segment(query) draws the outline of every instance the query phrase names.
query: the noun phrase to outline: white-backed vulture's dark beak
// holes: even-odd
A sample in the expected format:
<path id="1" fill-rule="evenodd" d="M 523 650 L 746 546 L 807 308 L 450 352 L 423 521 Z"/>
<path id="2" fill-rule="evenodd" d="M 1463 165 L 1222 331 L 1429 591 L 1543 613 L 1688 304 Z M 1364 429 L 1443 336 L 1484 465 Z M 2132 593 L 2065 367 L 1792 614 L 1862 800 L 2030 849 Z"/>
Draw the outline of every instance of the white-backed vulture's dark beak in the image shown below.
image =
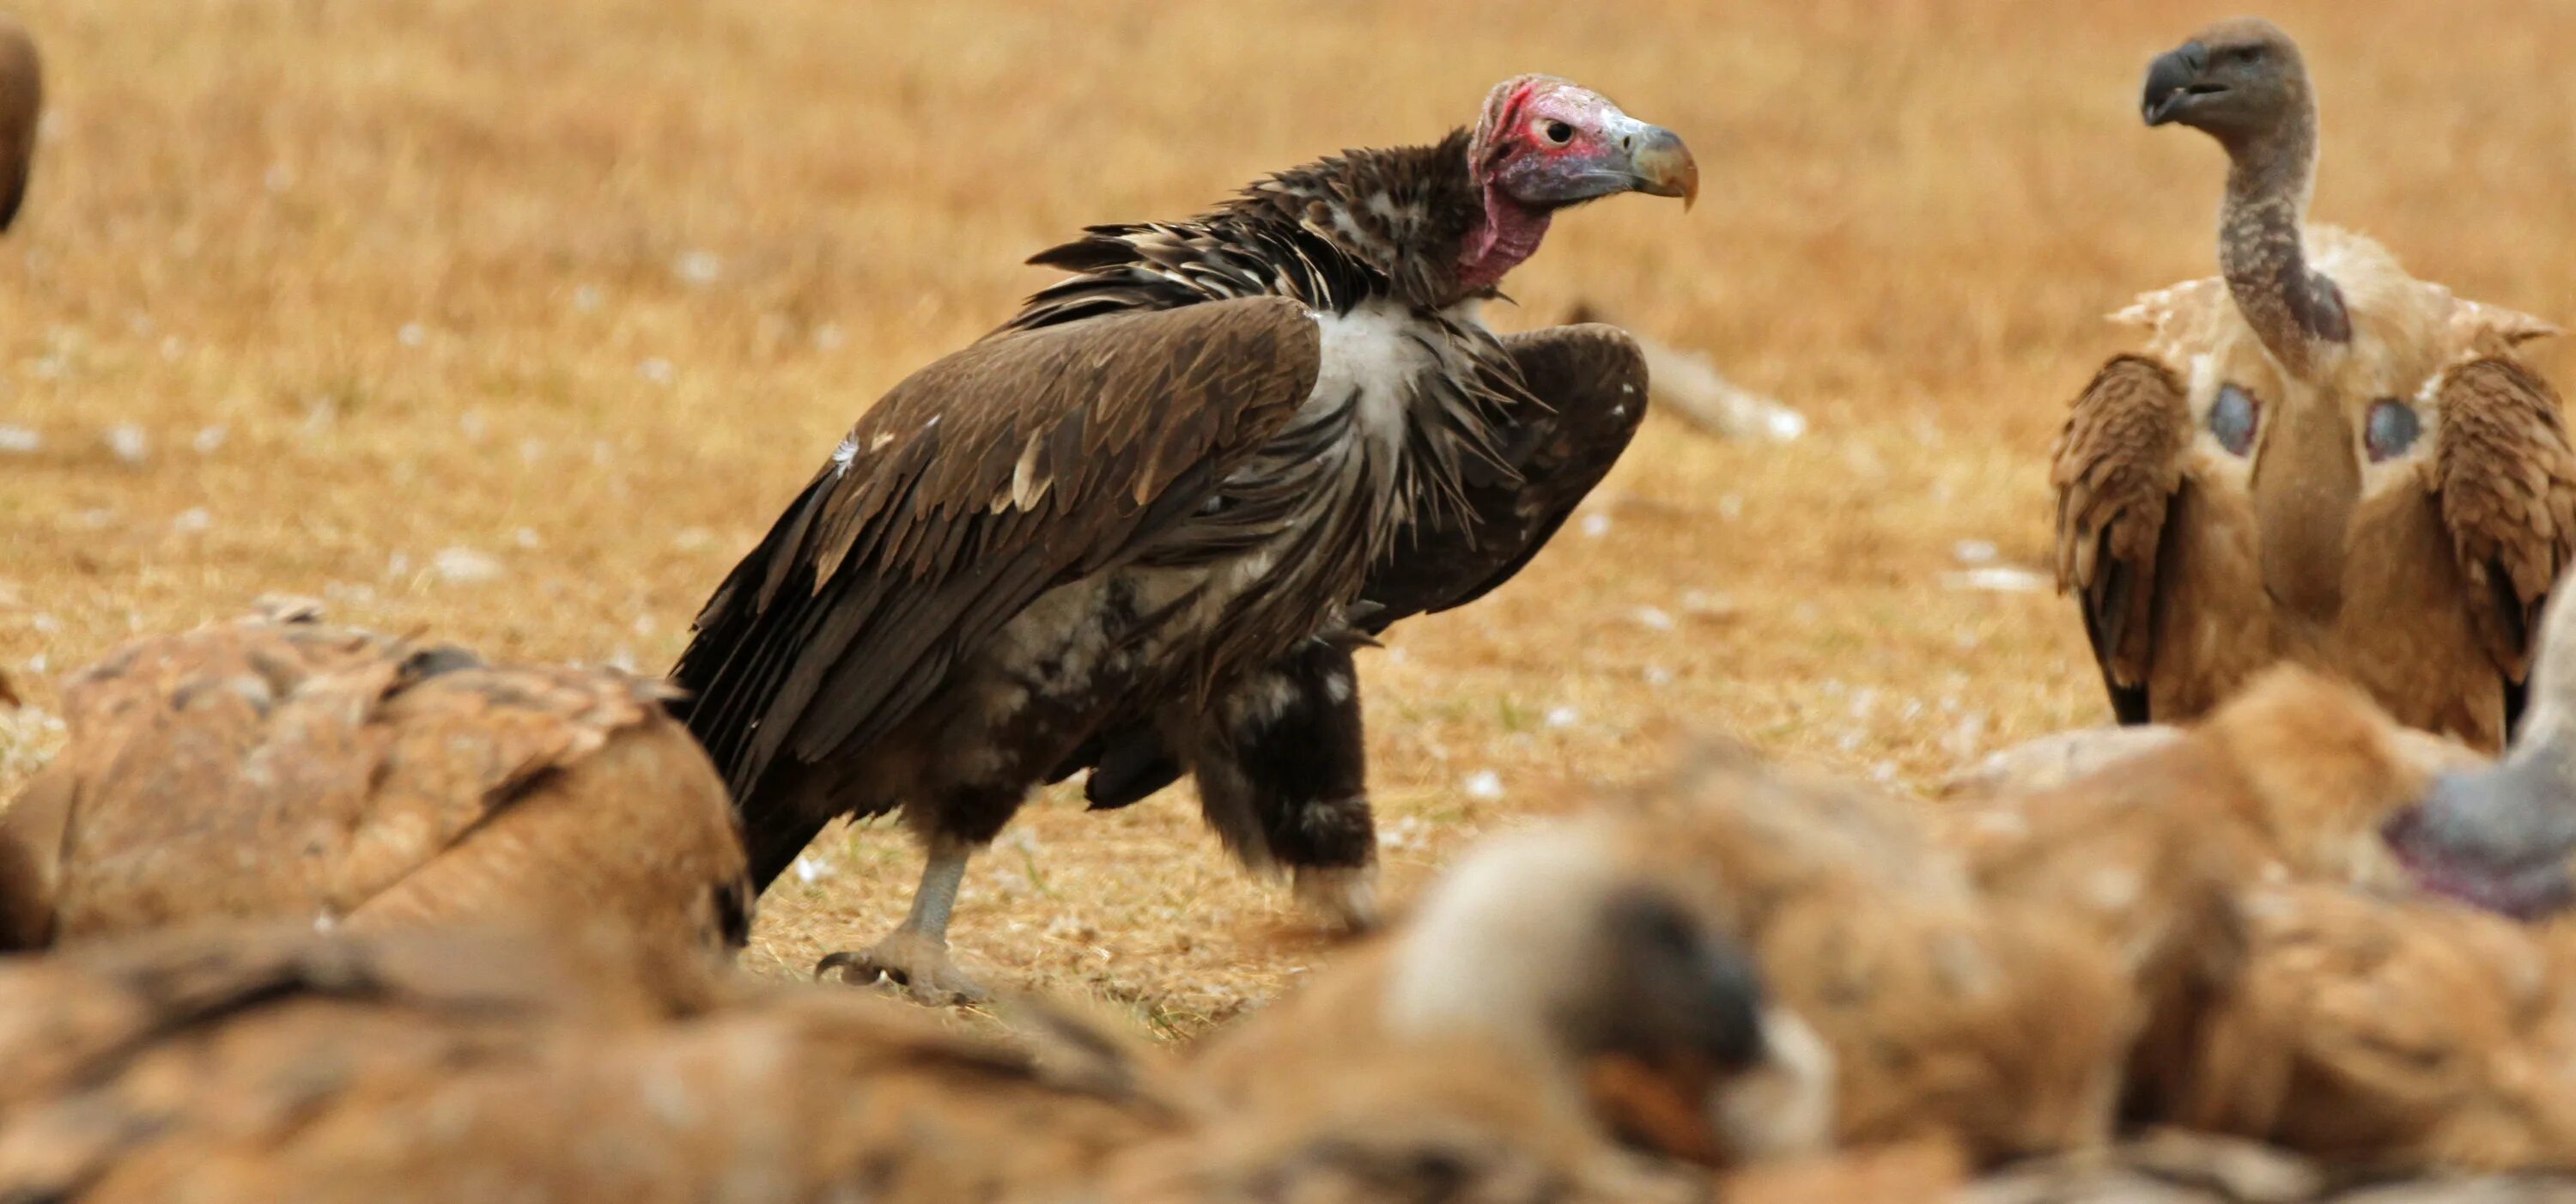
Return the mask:
<path id="1" fill-rule="evenodd" d="M 2141 104 L 2142 115 L 2147 126 L 2160 126 L 2177 120 L 2182 110 L 2198 97 L 2225 90 L 2223 85 L 2205 84 L 2199 79 L 2208 62 L 2207 50 L 2199 41 L 2192 41 L 2153 60 L 2146 77 Z"/>

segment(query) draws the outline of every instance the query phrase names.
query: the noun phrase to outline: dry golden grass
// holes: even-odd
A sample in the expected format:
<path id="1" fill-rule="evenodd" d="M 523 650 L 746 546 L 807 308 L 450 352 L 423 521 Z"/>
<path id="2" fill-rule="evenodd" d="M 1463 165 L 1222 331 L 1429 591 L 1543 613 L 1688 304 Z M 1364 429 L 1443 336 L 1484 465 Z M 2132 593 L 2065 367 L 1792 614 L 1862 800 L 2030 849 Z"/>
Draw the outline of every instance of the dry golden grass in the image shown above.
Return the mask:
<path id="1" fill-rule="evenodd" d="M 1412 623 L 1366 665 L 1386 859 L 1401 886 L 1467 837 L 1650 765 L 1666 721 L 1723 727 L 1775 752 L 1919 785 L 1984 748 L 2105 713 L 2072 609 L 2054 596 L 1945 589 L 1960 540 L 1991 541 L 2005 565 L 2044 565 L 2043 455 L 2066 400 L 2118 339 L 2098 318 L 2137 290 L 2208 271 L 2220 155 L 2196 134 L 2141 129 L 2133 105 L 2145 60 L 2226 6 L 1827 0 L 1589 4 L 1098 4 L 659 0 L 43 0 L 20 7 L 49 56 L 54 115 L 22 227 L 0 244 L 0 422 L 40 433 L 39 451 L 0 455 L 0 661 L 50 707 L 43 679 L 137 632 L 192 625 L 269 590 L 324 595 L 346 621 L 438 632 L 503 655 L 668 665 L 697 604 L 869 400 L 915 366 L 987 329 L 1046 276 L 1017 262 L 1083 222 L 1186 214 L 1256 174 L 1342 146 L 1427 139 L 1468 118 L 1491 80 L 1538 68 L 1590 82 L 1692 141 L 1710 185 L 1698 212 L 1631 198 L 1570 215 L 1512 286 L 1529 325 L 1584 298 L 1807 410 L 1815 431 L 1786 448 L 1716 444 L 1659 421 L 1595 500 L 1607 531 L 1570 534 L 1507 590 L 1464 613 Z M 2296 0 L 2272 11 L 2306 43 L 2328 109 L 2320 216 L 2378 234 L 2416 270 L 2484 299 L 2576 319 L 2576 5 L 2544 0 L 2453 6 Z M 1316 954 L 1278 896 L 1225 864 L 1183 796 L 1087 817 L 1059 793 L 1035 804 L 971 879 L 956 939 L 999 977 L 1104 996 L 1187 1033 L 1274 989 Z M 798 968 L 892 924 L 918 863 L 884 828 L 826 837 L 830 876 L 767 897 L 752 961 Z M 25 717 L 0 744 L 2 790 L 56 737 Z M 450 580 L 440 553 L 490 557 L 490 580 Z M 116 425 L 144 436 L 137 463 L 111 452 Z M 1503 797 L 1466 789 L 1490 770 Z"/>

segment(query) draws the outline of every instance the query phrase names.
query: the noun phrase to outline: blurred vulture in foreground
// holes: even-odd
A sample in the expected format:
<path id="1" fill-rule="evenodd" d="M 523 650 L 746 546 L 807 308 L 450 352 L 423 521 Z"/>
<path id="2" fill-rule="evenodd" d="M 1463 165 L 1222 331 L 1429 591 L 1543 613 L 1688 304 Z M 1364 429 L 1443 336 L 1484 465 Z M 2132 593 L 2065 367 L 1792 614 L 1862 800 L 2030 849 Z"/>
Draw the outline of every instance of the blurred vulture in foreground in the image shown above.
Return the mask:
<path id="1" fill-rule="evenodd" d="M 0 1199 L 233 1201 L 434 1199 L 970 1202 L 1566 1204 L 1711 1200 L 1706 1163 L 1814 1147 L 1822 1136 L 1826 1064 L 1795 1021 L 1766 1004 L 1744 956 L 1712 926 L 1705 890 L 1633 828 L 1596 824 L 1511 839 L 1476 853 L 1435 889 L 1414 923 L 1332 968 L 1182 1068 L 1093 1021 L 1024 1000 L 1003 1009 L 1021 1028 L 1009 1036 L 960 1033 L 914 1008 L 833 988 L 759 981 L 623 936 L 617 923 L 558 925 L 541 934 L 460 926 L 433 930 L 161 932 L 0 967 Z"/>
<path id="2" fill-rule="evenodd" d="M 2504 771 L 2462 770 L 2465 750 L 2428 761 L 2424 745 L 2350 685 L 2282 666 L 2177 739 L 2053 790 L 1963 806 L 1944 820 L 1987 899 L 2045 910 L 2088 929 L 2099 946 L 2118 951 L 2145 1007 L 2124 1093 L 2130 1118 L 2256 1139 L 2314 1158 L 2346 1175 L 2576 1169 L 2576 1080 L 2562 1071 L 2576 1052 L 2576 948 L 2561 931 L 2539 931 L 2414 890 L 2415 882 L 2486 901 L 2510 898 L 2524 879 L 2464 857 L 2444 862 L 2450 876 L 2426 875 L 2412 849 L 2457 835 L 2425 811 L 2453 792 L 2486 790 Z M 2576 642 L 2569 605 L 2551 610 L 2526 742 L 2571 701 L 2554 658 Z M 2470 834 L 2530 832 L 2564 808 L 2563 796 L 2524 827 L 2490 812 L 2469 817 Z M 2244 1198 L 2310 1199 L 2326 1192 L 2323 1181 Z M 2565 848 L 2550 865 L 2563 889 Z"/>
<path id="3" fill-rule="evenodd" d="M 2420 805 L 2396 817 L 2384 830 L 2390 845 L 2419 881 L 2437 892 L 2518 917 L 2535 918 L 2564 911 L 2576 901 L 2576 602 L 2560 597 L 2550 604 L 2532 679 L 2531 706 L 2507 756 L 2493 767 L 2454 767 L 2431 784 Z"/>
<path id="4" fill-rule="evenodd" d="M 1677 776 L 1639 796 L 1659 858 L 1712 883 L 1732 931 L 1751 949 L 1775 1004 L 1810 1024 L 1833 1054 L 1832 1137 L 1846 1147 L 1921 1140 L 1950 1145 L 1974 1165 L 2100 1143 L 2111 1133 L 2122 1062 L 2142 1017 L 2121 963 L 2080 925 L 2043 908 L 1983 898 L 1958 855 L 1938 845 L 1913 805 L 1866 790 L 1761 765 L 1736 750 L 1712 748 L 1694 757 Z"/>
<path id="5" fill-rule="evenodd" d="M 706 961 L 655 959 L 600 924 L 544 936 L 467 927 L 399 932 L 183 931 L 65 952 L 0 968 L 0 1055 L 12 1069 L 0 1091 L 0 1198 L 18 1200 L 267 1202 L 509 1199 L 527 1201 L 870 1201 L 876 1204 L 940 1204 L 1003 1199 L 1071 1199 L 1098 1160 L 1178 1121 L 1117 1044 L 1069 1019 L 1029 1039 L 1007 1041 L 951 1032 L 893 1001 L 716 975 Z"/>
<path id="6" fill-rule="evenodd" d="M 0 232 L 12 227 L 22 204 L 30 176 L 43 106 L 42 68 L 33 40 L 19 22 L 0 14 Z"/>
<path id="7" fill-rule="evenodd" d="M 833 817 L 900 813 L 928 846 L 928 866 L 903 926 L 868 950 L 824 959 L 859 979 L 889 978 L 932 1000 L 980 992 L 949 960 L 944 935 L 970 853 L 995 838 L 1036 784 L 1088 768 L 1094 806 L 1130 803 L 1187 770 L 1212 827 L 1248 866 L 1294 870 L 1300 895 L 1346 924 L 1371 918 L 1374 849 L 1351 648 L 1397 618 L 1470 602 L 1517 572 L 1624 449 L 1644 412 L 1646 376 L 1636 345 L 1614 328 L 1576 326 L 1499 339 L 1475 315 L 1509 271 L 1536 252 L 1557 211 L 1624 192 L 1692 198 L 1697 168 L 1681 140 L 1567 80 L 1524 75 L 1494 87 L 1476 124 L 1424 147 L 1346 152 L 1257 181 L 1235 199 L 1187 221 L 1099 226 L 1031 262 L 1072 272 L 982 340 L 913 374 L 868 411 L 706 605 L 672 679 L 686 692 L 678 708 L 724 772 L 743 816 L 754 884 L 765 887 Z"/>
<path id="8" fill-rule="evenodd" d="M 1675 1160 L 1712 1165 L 1823 1148 L 1831 1134 L 1832 1060 L 1798 1016 L 1769 1002 L 1747 953 L 1730 938 L 1706 869 L 1663 856 L 1654 827 L 1603 814 L 1488 841 L 1445 874 L 1405 925 L 1342 957 L 1299 991 L 1209 1039 L 1193 1063 L 1194 1077 L 1225 1124 L 1190 1138 L 1198 1154 L 1142 1150 L 1122 1188 L 1174 1199 L 1422 1200 L 1695 1198 L 1694 1176 L 1664 1177 L 1612 1149 L 1610 1139 Z M 1253 1190 L 1274 1165 L 1309 1165 L 1316 1195 Z M 1532 1190 L 1558 1182 L 1564 1195 Z"/>
<path id="9" fill-rule="evenodd" d="M 29 877 L 15 897 L 12 938 L 20 946 L 73 941 L 222 918 L 368 927 L 442 922 L 471 917 L 612 922 L 674 945 L 724 952 L 746 939 L 750 906 L 740 846 L 720 781 L 686 732 L 660 710 L 661 686 L 610 672 L 487 664 L 453 646 L 423 645 L 324 624 L 310 607 L 280 603 L 250 618 L 128 644 L 64 685 L 70 741 L 0 820 L 0 841 Z"/>
<path id="10" fill-rule="evenodd" d="M 2316 107 L 2297 47 L 2273 25 L 2245 18 L 2216 25 L 2153 63 L 2143 101 L 2148 123 L 2192 125 L 2219 140 L 2231 159 L 2219 231 L 2221 276 L 2149 294 L 2123 316 L 2151 332 L 2146 352 L 2113 358 L 2078 400 L 2054 452 L 2060 588 L 2076 595 L 2117 716 L 2123 723 L 2184 722 L 2205 713 L 2276 661 L 2297 662 L 2356 682 L 2404 724 L 2446 734 L 2492 754 L 2521 713 L 2535 619 L 2576 541 L 2576 470 L 2555 392 L 2512 354 L 2515 345 L 2556 331 L 2535 318 L 2466 301 L 2407 275 L 2384 249 L 2357 234 L 2303 227 L 2317 156 Z"/>

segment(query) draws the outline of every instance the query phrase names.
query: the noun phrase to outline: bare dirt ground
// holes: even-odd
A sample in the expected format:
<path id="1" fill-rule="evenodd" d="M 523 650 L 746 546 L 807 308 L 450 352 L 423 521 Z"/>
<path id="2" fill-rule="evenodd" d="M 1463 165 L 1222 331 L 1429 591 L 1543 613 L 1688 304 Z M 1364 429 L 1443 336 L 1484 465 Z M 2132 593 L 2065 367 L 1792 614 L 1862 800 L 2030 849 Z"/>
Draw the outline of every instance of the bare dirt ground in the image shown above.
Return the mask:
<path id="1" fill-rule="evenodd" d="M 344 620 L 447 636 L 499 655 L 667 667 L 703 597 L 882 388 L 996 323 L 1047 276 L 1018 262 L 1086 222 L 1185 215 L 1258 174 L 1345 146 L 1426 140 L 1470 119 L 1490 82 L 1529 69 L 1576 77 L 1690 139 L 1708 184 L 1698 210 L 1626 198 L 1562 218 L 1497 323 L 1542 324 L 1584 299 L 1805 410 L 1813 430 L 1785 447 L 1719 443 L 1658 419 L 1573 529 L 1508 589 L 1466 612 L 1409 623 L 1365 663 L 1384 854 L 1397 895 L 1467 838 L 1651 769 L 1670 728 L 1723 729 L 1767 750 L 1918 788 L 2001 743 L 2105 715 L 2073 609 L 2050 593 L 1977 588 L 1966 569 L 2046 570 L 2045 452 L 2065 404 L 2120 336 L 2098 319 L 2138 290 L 2209 272 L 2220 154 L 2198 135 L 2142 129 L 2134 106 L 2145 61 L 2230 5 L 1854 0 L 1553 4 L 852 3 L 848 0 L 36 0 L 17 7 L 48 53 L 53 112 L 23 223 L 0 252 L 0 660 L 35 704 L 0 735 L 0 792 L 55 743 L 48 678 L 136 633 L 194 625 L 272 591 L 324 596 Z M 2565 322 L 2576 307 L 2576 5 L 2281 2 L 2268 11 L 2303 39 L 2327 107 L 2319 218 L 2370 230 L 2426 277 Z M 1069 792 L 1039 799 L 971 877 L 955 938 L 993 976 L 1113 1000 L 1169 1033 L 1190 1033 L 1273 991 L 1321 953 L 1275 889 L 1225 863 L 1182 790 L 1117 814 L 1084 815 Z M 765 901 L 750 960 L 782 971 L 873 937 L 899 915 L 918 862 L 896 830 L 834 831 Z M 2567 351 L 2544 350 L 2544 366 L 2576 383 Z"/>

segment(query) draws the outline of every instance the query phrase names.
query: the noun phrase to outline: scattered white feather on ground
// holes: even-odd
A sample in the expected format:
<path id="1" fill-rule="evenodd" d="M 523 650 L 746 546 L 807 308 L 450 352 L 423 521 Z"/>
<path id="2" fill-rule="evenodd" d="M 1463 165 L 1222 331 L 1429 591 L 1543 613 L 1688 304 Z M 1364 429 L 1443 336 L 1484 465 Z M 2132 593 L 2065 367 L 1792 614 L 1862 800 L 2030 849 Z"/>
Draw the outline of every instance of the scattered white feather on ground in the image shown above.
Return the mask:
<path id="1" fill-rule="evenodd" d="M 704 287 L 715 283 L 723 273 L 723 260 L 719 255 L 703 250 L 686 252 L 675 260 L 673 272 L 684 282 L 695 287 Z"/>
<path id="2" fill-rule="evenodd" d="M 495 580 L 503 574 L 503 566 L 495 557 L 473 549 L 458 546 L 443 549 L 432 558 L 432 569 L 442 580 L 454 584 L 474 584 Z"/>
<path id="3" fill-rule="evenodd" d="M 141 427 L 131 424 L 118 424 L 108 428 L 104 435 L 107 444 L 113 455 L 120 461 L 130 465 L 143 463 L 149 456 L 149 437 Z"/>
<path id="4" fill-rule="evenodd" d="M 1942 574 L 1942 586 L 1948 590 L 2012 593 L 2042 592 L 2052 588 L 2052 581 L 2048 576 L 2032 570 L 2010 566 L 1988 566 L 1962 571 Z"/>

